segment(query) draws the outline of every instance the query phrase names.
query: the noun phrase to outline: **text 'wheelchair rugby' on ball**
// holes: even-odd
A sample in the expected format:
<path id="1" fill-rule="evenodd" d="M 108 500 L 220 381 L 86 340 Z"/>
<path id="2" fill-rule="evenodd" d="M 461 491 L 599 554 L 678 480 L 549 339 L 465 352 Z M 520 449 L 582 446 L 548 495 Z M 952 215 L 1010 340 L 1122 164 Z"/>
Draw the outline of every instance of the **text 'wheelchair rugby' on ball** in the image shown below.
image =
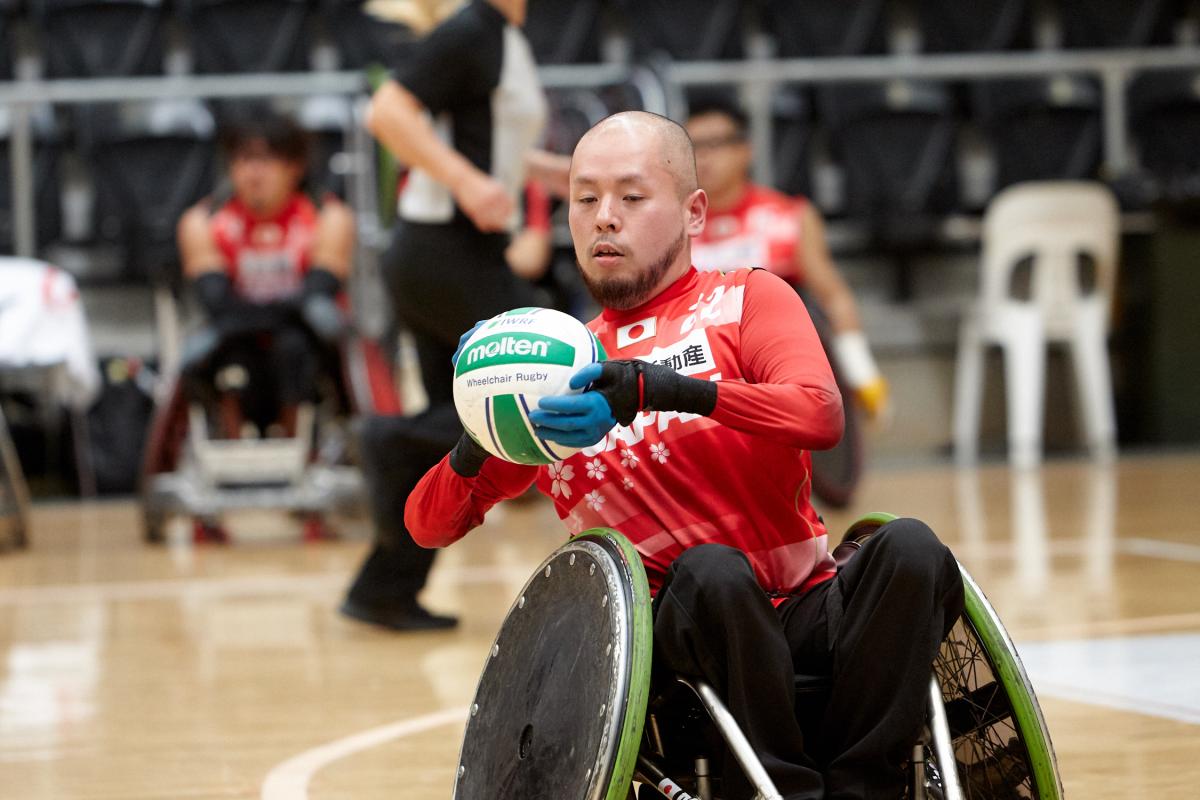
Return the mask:
<path id="1" fill-rule="evenodd" d="M 537 437 L 527 416 L 544 396 L 579 393 L 569 388 L 569 379 L 583 366 L 606 358 L 600 343 L 584 324 L 563 312 L 541 308 L 520 308 L 493 317 L 476 330 L 463 347 L 455 367 L 454 400 L 460 419 L 470 436 L 493 455 L 518 464 L 545 464 L 563 459 L 578 451 Z"/>

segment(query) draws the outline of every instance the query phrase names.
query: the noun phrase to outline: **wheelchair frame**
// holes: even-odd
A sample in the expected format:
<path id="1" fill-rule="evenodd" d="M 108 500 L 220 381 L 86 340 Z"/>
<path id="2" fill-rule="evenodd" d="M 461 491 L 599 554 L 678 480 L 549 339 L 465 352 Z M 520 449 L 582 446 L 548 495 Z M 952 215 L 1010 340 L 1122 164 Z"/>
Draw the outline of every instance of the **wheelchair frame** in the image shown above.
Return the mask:
<path id="1" fill-rule="evenodd" d="M 208 437 L 205 412 L 199 407 L 185 403 L 176 373 L 169 380 L 152 422 L 142 470 L 141 501 L 145 540 L 152 542 L 164 541 L 166 520 L 173 514 L 204 518 L 235 510 L 260 509 L 313 513 L 355 509 L 362 503 L 363 479 L 358 467 L 313 461 L 316 408 L 305 404 L 298 409 L 296 435 L 278 439 L 218 440 Z M 393 387 L 383 385 L 376 374 L 386 368 L 377 346 L 360 337 L 341 346 L 342 380 L 352 412 L 363 410 L 395 411 L 399 408 Z"/>

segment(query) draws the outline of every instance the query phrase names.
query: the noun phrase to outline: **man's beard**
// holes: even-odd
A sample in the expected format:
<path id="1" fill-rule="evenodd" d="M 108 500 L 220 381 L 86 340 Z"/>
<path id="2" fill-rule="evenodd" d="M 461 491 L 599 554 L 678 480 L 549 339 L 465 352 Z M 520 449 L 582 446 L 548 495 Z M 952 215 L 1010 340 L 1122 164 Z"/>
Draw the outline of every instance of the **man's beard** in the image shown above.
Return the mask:
<path id="1" fill-rule="evenodd" d="M 682 250 L 688 238 L 686 231 L 682 231 L 676 241 L 669 246 L 661 257 L 637 274 L 629 277 L 609 277 L 591 278 L 584 269 L 580 268 L 580 275 L 591 296 L 603 307 L 618 310 L 626 310 L 634 308 L 650 299 L 650 292 L 656 288 Z"/>

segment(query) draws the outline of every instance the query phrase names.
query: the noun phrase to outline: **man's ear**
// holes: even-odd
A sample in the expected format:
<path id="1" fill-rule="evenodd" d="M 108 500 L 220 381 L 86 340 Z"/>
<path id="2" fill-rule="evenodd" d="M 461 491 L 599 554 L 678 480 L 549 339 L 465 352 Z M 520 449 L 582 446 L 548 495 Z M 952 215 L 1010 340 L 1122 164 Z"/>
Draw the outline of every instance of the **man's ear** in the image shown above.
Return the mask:
<path id="1" fill-rule="evenodd" d="M 703 231 L 705 226 L 708 206 L 708 197 L 704 190 L 698 188 L 686 197 L 685 207 L 687 214 L 686 224 L 687 234 L 692 237 L 700 235 Z"/>

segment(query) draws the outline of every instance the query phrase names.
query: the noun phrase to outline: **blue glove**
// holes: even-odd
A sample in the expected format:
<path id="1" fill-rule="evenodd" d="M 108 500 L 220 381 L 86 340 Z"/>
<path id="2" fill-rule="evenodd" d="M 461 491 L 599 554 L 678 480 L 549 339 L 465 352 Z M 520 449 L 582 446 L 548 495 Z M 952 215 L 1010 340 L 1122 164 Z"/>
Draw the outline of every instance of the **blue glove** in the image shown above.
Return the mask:
<path id="1" fill-rule="evenodd" d="M 463 334 L 460 338 L 458 346 L 452 357 L 452 367 L 456 367 L 457 362 L 466 343 L 475 332 L 489 320 L 481 320 L 476 322 L 474 326 L 468 331 Z"/>
<path id="2" fill-rule="evenodd" d="M 544 397 L 538 402 L 538 408 L 529 412 L 529 418 L 534 427 L 534 433 L 543 439 L 569 447 L 581 448 L 596 444 L 617 424 L 608 400 L 600 391 L 590 390 L 581 394 Z M 584 388 L 600 377 L 604 364 L 594 363 L 581 368 L 571 379 L 569 384 L 572 389 Z"/>
<path id="3" fill-rule="evenodd" d="M 586 447 L 596 443 L 616 424 L 630 426 L 642 410 L 690 412 L 707 417 L 714 411 L 717 398 L 716 382 L 684 376 L 665 366 L 636 360 L 612 360 L 585 366 L 572 377 L 569 385 L 574 389 L 589 387 L 583 394 L 543 398 L 529 417 L 538 436 L 566 446 Z"/>

